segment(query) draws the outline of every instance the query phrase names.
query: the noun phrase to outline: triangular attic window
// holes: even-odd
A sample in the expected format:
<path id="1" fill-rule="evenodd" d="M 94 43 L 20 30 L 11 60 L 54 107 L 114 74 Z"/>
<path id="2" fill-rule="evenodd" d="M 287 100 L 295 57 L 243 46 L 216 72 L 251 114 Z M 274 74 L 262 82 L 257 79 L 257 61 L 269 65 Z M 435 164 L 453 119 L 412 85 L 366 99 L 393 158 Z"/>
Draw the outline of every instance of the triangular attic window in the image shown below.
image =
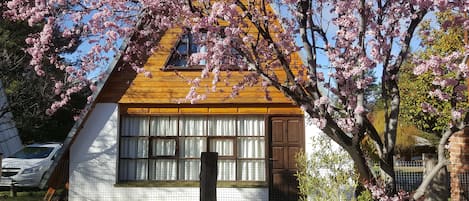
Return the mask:
<path id="1" fill-rule="evenodd" d="M 172 68 L 194 68 L 199 69 L 203 67 L 204 64 L 205 66 L 205 61 L 198 62 L 200 63 L 196 65 L 189 65 L 189 59 L 191 55 L 192 54 L 200 52 L 205 52 L 206 48 L 203 46 L 197 44 L 194 39 L 193 35 L 188 31 L 183 35 L 182 36 L 173 52 L 172 53 L 170 58 L 167 64 L 167 67 Z"/>

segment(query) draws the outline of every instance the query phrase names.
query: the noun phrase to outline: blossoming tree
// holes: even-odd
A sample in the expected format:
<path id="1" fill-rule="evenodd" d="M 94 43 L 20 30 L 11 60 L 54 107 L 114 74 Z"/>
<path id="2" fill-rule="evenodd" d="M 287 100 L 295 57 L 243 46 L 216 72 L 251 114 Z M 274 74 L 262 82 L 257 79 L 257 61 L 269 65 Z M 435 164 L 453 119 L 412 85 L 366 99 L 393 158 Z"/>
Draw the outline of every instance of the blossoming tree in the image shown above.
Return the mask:
<path id="1" fill-rule="evenodd" d="M 2 15 L 15 20 L 27 20 L 31 26 L 40 23 L 44 24 L 42 31 L 29 37 L 26 41 L 29 46 L 25 49 L 32 57 L 30 64 L 41 77 L 45 72 L 41 64 L 45 59 L 67 74 L 67 82 L 75 83 L 73 87 L 65 88 L 63 82 L 57 82 L 55 91 L 64 99 L 52 105 L 48 112 L 52 113 L 69 100 L 69 96 L 85 85 L 80 82 L 88 79 L 102 59 L 109 59 L 108 52 L 120 52 L 116 45 L 124 38 L 132 38 L 127 48 L 121 52 L 127 66 L 150 77 L 150 73 L 141 68 L 145 58 L 158 48 L 158 39 L 164 31 L 175 26 L 191 28 L 191 32 L 201 45 L 205 46 L 207 51 L 192 54 L 190 62 L 197 63 L 204 60 L 205 66 L 200 77 L 192 81 L 193 86 L 187 96 L 188 101 L 195 102 L 206 97 L 196 91 L 200 79 L 212 79 L 214 91 L 217 83 L 222 82 L 232 86 L 232 95 L 236 96 L 240 90 L 255 84 L 262 84 L 265 88 L 265 97 L 269 98 L 269 89 L 279 90 L 304 110 L 327 135 L 345 149 L 354 161 L 362 182 L 374 180 L 360 144 L 366 134 L 374 141 L 382 170 L 388 175 L 388 193 L 395 193 L 393 161 L 396 139 L 400 97 L 398 83 L 400 67 L 409 54 L 411 43 L 419 24 L 434 12 L 451 10 L 456 13 L 468 13 L 469 2 L 461 0 L 448 1 L 416 0 L 352 0 L 348 1 L 326 0 L 227 0 L 221 1 L 201 0 L 36 0 L 11 0 L 5 4 L 9 10 Z M 468 45 L 463 52 L 452 52 L 445 55 L 436 55 L 427 60 L 417 60 L 419 64 L 414 70 L 416 75 L 431 71 L 438 77 L 433 94 L 452 103 L 452 121 L 448 123 L 448 131 L 440 142 L 438 169 L 446 164 L 442 149 L 450 135 L 463 126 L 462 119 L 467 109 L 458 107 L 458 103 L 464 100 L 464 80 L 469 75 L 466 61 Z M 382 83 L 381 92 L 385 102 L 385 125 L 384 138 L 380 138 L 367 117 L 365 90 L 373 81 L 369 71 L 378 71 Z M 61 48 L 51 43 L 53 27 L 59 27 L 62 37 L 66 38 L 78 35 L 87 40 L 91 47 L 88 52 L 83 52 L 75 66 L 67 66 L 62 61 Z M 222 71 L 228 71 L 234 65 L 246 69 L 244 82 L 231 84 L 228 76 L 223 77 Z M 469 26 L 469 19 L 461 14 L 444 26 L 462 26 L 467 30 Z M 292 53 L 299 51 L 304 57 L 304 64 L 294 64 L 290 62 Z M 430 104 L 423 104 L 425 111 L 438 112 Z M 331 68 L 327 76 L 321 68 L 325 66 Z M 449 71 L 455 72 L 453 77 L 441 76 Z M 274 69 L 281 69 L 286 76 L 279 76 Z M 269 5 L 275 5 L 275 9 L 270 9 Z"/>

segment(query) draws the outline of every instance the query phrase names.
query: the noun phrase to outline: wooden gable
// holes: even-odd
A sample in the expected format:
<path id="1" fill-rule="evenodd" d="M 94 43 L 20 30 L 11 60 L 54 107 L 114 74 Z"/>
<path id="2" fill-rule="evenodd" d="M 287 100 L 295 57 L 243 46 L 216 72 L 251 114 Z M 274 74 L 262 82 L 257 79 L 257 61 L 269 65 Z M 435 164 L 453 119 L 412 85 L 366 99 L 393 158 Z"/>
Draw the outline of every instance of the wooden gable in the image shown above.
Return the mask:
<path id="1" fill-rule="evenodd" d="M 178 104 L 182 102 L 189 103 L 185 98 L 191 87 L 187 80 L 200 77 L 202 71 L 192 70 L 191 71 L 183 70 L 177 72 L 183 76 L 178 76 L 175 70 L 164 70 L 166 63 L 171 56 L 172 50 L 178 43 L 182 30 L 181 28 L 173 28 L 166 31 L 160 41 L 160 47 L 158 51 L 148 58 L 144 68 L 152 73 L 152 78 L 145 77 L 143 74 L 137 74 L 129 69 L 122 69 L 116 68 L 110 77 L 98 99 L 98 102 L 112 102 L 124 104 Z M 230 98 L 231 91 L 231 86 L 227 86 L 223 83 L 218 83 L 216 91 L 212 93 L 212 78 L 207 78 L 201 80 L 198 93 L 206 95 L 206 99 L 196 103 L 201 104 L 286 104 L 291 105 L 292 101 L 287 98 L 275 88 L 269 86 L 269 94 L 272 100 L 267 100 L 263 89 L 260 82 L 255 86 L 247 88 L 241 91 L 238 96 L 234 98 Z M 244 75 L 247 71 L 236 71 L 231 71 L 230 83 L 235 84 L 242 80 Z M 292 62 L 296 64 L 302 63 L 299 56 L 296 52 L 293 56 Z M 281 80 L 284 74 L 279 68 L 278 76 Z"/>

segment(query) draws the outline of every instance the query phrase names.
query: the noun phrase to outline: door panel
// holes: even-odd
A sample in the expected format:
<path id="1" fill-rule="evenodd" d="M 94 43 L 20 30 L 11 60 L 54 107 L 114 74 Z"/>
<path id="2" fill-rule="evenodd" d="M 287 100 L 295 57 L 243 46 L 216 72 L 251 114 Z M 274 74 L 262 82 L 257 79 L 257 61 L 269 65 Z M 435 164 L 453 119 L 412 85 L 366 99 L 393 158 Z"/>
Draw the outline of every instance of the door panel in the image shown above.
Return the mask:
<path id="1" fill-rule="evenodd" d="M 296 167 L 296 162 L 295 157 L 296 153 L 298 153 L 299 152 L 301 148 L 299 147 L 289 147 L 288 150 L 288 154 L 287 158 L 288 162 L 288 166 L 289 170 L 291 170 L 296 172 L 297 168 Z"/>
<path id="2" fill-rule="evenodd" d="M 291 145 L 293 144 L 300 145 L 301 137 L 300 135 L 302 134 L 300 131 L 299 125 L 301 125 L 299 120 L 293 119 L 287 121 L 287 125 L 288 129 L 286 131 L 287 133 L 285 137 L 288 139 L 288 143 Z"/>
<path id="3" fill-rule="evenodd" d="M 296 167 L 295 154 L 303 148 L 304 148 L 304 126 L 302 117 L 273 117 L 271 120 L 271 145 L 270 166 L 271 170 L 270 181 L 270 201 L 298 201 L 298 183 L 294 175 L 296 172 Z"/>
<path id="4" fill-rule="evenodd" d="M 272 135 L 272 145 L 282 145 L 284 142 L 284 138 L 283 140 L 284 134 L 284 129 L 283 120 L 274 120 L 273 118 L 272 123 L 272 129 L 271 127 Z"/>
<path id="5" fill-rule="evenodd" d="M 285 163 L 284 154 L 282 154 L 286 151 L 284 151 L 284 147 L 272 147 L 272 156 L 273 168 L 276 169 L 282 169 L 286 168 Z"/>

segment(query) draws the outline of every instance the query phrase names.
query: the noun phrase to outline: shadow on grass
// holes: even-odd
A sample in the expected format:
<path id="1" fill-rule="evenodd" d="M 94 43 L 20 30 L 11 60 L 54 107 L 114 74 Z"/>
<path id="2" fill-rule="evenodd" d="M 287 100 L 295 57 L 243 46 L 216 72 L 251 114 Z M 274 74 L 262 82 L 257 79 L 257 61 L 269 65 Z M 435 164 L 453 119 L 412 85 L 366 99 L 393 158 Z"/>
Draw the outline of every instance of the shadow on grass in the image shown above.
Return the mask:
<path id="1" fill-rule="evenodd" d="M 1 189 L 0 194 L 0 201 L 4 201 L 2 200 L 9 201 L 39 201 L 43 200 L 44 196 L 46 192 L 45 190 L 31 189 L 19 189 L 16 197 L 12 197 L 11 194 L 12 193 L 8 190 Z"/>

